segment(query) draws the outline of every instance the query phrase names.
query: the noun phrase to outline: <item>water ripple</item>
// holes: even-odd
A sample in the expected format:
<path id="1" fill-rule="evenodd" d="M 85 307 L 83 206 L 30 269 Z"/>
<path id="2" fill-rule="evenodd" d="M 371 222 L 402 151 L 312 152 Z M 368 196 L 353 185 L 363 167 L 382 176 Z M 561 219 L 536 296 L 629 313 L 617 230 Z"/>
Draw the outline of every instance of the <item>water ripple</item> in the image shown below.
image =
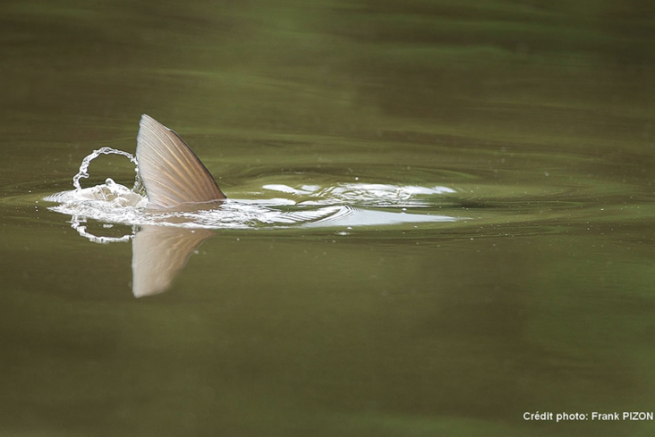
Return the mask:
<path id="1" fill-rule="evenodd" d="M 80 234 L 97 242 L 124 241 L 129 235 L 121 237 L 96 237 L 88 233 L 85 224 L 88 219 L 106 223 L 139 226 L 156 225 L 186 228 L 225 229 L 258 229 L 262 228 L 386 226 L 408 223 L 440 222 L 455 221 L 454 217 L 418 212 L 426 207 L 437 206 L 441 195 L 455 192 L 450 188 L 439 186 L 430 186 L 353 183 L 343 183 L 330 186 L 312 185 L 293 186 L 278 184 L 265 184 L 260 190 L 276 194 L 274 198 L 260 199 L 228 199 L 217 208 L 192 211 L 166 211 L 147 209 L 148 199 L 140 187 L 137 168 L 135 187 L 131 189 L 108 178 L 104 184 L 82 189 L 79 185 L 80 178 L 88 177 L 88 168 L 91 161 L 102 154 L 114 153 L 126 156 L 136 163 L 131 154 L 103 147 L 85 158 L 74 180 L 76 189 L 47 196 L 44 200 L 56 203 L 50 210 L 71 216 L 71 224 Z M 262 191 L 249 193 L 240 192 L 245 198 L 261 196 Z M 409 212 L 410 207 L 417 211 Z"/>

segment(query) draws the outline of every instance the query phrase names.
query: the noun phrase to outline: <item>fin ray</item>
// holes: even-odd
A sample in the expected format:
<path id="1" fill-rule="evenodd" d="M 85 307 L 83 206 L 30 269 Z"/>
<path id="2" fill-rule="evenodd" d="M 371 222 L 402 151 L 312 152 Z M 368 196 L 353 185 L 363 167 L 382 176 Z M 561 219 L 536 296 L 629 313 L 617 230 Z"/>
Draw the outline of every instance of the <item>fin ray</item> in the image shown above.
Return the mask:
<path id="1" fill-rule="evenodd" d="M 146 114 L 143 114 L 140 123 L 140 127 L 137 139 L 137 158 L 140 175 L 148 196 L 150 208 L 165 209 L 174 208 L 182 204 L 195 203 L 206 203 L 226 198 L 207 169 L 188 146 L 177 134 Z"/>

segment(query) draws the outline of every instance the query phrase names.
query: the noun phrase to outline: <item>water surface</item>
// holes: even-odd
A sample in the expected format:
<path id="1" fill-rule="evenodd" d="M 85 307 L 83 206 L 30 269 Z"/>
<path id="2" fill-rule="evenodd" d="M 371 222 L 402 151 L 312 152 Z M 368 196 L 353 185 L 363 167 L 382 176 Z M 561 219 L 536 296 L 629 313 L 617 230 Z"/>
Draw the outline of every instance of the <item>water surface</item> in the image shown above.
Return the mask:
<path id="1" fill-rule="evenodd" d="M 12 1 L 3 6 L 0 50 L 2 57 L 0 195 L 0 343 L 4 351 L 0 363 L 0 429 L 4 435 L 410 436 L 653 435 L 653 422 L 528 422 L 524 412 L 650 411 L 654 410 L 655 326 L 653 201 L 655 60 L 652 8 L 648 3 L 603 1 L 566 3 L 409 1 L 222 2 L 61 2 Z M 164 293 L 136 299 L 132 292 L 132 243 L 99 244 L 82 237 L 71 216 L 49 209 L 44 197 L 70 189 L 83 157 L 103 146 L 134 152 L 139 116 L 146 112 L 178 132 L 202 159 L 228 197 L 286 213 L 305 201 L 307 210 L 348 205 L 370 211 L 449 217 L 454 220 L 324 226 L 268 226 L 255 218 L 246 226 L 214 226 Z M 87 188 L 111 179 L 129 187 L 134 181 L 134 165 L 121 156 L 103 156 L 92 163 Z M 101 219 L 82 223 L 90 234 L 119 238 L 135 231 L 131 223 Z M 402 199 L 397 187 L 446 188 L 452 191 Z M 367 199 L 361 186 L 383 188 L 382 195 Z M 286 207 L 274 199 L 292 200 Z"/>

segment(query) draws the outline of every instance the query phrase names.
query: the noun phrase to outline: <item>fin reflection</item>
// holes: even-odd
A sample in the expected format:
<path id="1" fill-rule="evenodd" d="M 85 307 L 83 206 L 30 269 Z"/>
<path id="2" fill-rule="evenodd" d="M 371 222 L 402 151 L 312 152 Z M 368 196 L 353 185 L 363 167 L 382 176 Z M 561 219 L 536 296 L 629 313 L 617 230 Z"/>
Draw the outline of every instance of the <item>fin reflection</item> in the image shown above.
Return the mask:
<path id="1" fill-rule="evenodd" d="M 133 233 L 118 237 L 97 236 L 88 231 L 84 221 L 74 217 L 72 223 L 72 227 L 77 230 L 79 234 L 93 242 L 103 244 L 117 242 L 126 242 L 132 239 L 132 270 L 133 274 L 132 289 L 134 296 L 138 298 L 158 294 L 167 290 L 175 278 L 185 266 L 191 254 L 206 240 L 216 235 L 213 231 L 206 229 L 193 229 L 165 226 L 148 225 L 134 226 Z"/>
<path id="2" fill-rule="evenodd" d="M 147 225 L 137 232 L 132 242 L 133 252 L 132 264 L 133 278 L 133 293 L 136 298 L 157 294 L 166 291 L 175 277 L 185 265 L 190 255 L 207 239 L 215 235 L 212 231 L 204 229 L 187 229 L 171 227 Z"/>

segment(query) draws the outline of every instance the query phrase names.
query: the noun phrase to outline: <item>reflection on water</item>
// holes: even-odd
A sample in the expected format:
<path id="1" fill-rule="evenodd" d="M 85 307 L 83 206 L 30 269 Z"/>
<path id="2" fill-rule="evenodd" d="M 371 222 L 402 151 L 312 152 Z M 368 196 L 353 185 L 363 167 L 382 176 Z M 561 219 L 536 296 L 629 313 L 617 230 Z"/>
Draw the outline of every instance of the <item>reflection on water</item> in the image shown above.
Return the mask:
<path id="1" fill-rule="evenodd" d="M 136 298 L 163 292 L 169 287 L 176 274 L 183 268 L 191 254 L 207 239 L 215 235 L 212 231 L 200 229 L 186 229 L 158 226 L 142 226 L 141 230 L 135 234 L 132 245 L 133 256 L 132 261 L 133 283 L 133 293 Z"/>
<path id="2" fill-rule="evenodd" d="M 197 218 L 195 214 L 234 215 L 236 210 L 229 208 L 225 211 L 214 210 L 195 213 L 186 213 L 184 217 L 176 213 L 167 214 L 158 225 L 134 224 L 131 233 L 118 237 L 98 235 L 87 231 L 87 218 L 74 214 L 71 219 L 71 225 L 82 236 L 95 243 L 132 242 L 133 254 L 132 262 L 133 280 L 132 290 L 135 297 L 147 296 L 163 292 L 168 288 L 175 277 L 185 265 L 190 255 L 207 239 L 215 235 L 213 231 L 205 228 L 210 225 L 210 220 L 204 220 L 200 223 L 196 220 L 189 221 L 190 217 Z M 338 227 L 344 229 L 338 235 L 347 235 L 353 227 L 368 226 L 387 226 L 406 223 L 439 222 L 455 221 L 452 217 L 398 213 L 358 209 L 349 207 L 327 207 L 322 209 L 322 217 L 318 220 L 313 219 L 314 214 L 286 213 L 281 217 L 277 217 L 274 223 L 277 227 L 301 223 L 308 227 Z M 263 209 L 258 212 L 266 216 L 268 209 Z M 84 192 L 81 197 L 87 198 L 90 192 Z M 267 218 L 257 217 L 261 224 Z M 102 190 L 93 190 L 105 196 Z M 251 211 L 254 216 L 258 213 Z"/>

